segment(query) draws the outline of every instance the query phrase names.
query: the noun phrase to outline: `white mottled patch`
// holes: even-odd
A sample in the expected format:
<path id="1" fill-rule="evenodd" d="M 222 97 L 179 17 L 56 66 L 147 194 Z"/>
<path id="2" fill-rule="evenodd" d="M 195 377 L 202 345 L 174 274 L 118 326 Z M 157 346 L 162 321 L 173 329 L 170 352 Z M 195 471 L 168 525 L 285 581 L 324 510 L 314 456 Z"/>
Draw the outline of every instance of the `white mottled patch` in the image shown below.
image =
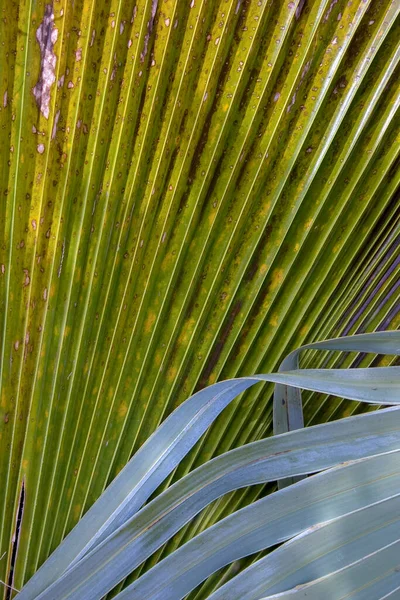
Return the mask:
<path id="1" fill-rule="evenodd" d="M 144 59 L 147 53 L 149 40 L 154 26 L 154 21 L 157 9 L 158 4 L 158 0 L 152 0 L 151 13 L 150 19 L 149 20 L 147 24 L 147 32 L 145 36 L 143 52 L 141 53 L 140 58 L 141 62 L 144 62 Z"/>
<path id="2" fill-rule="evenodd" d="M 7 89 L 4 93 L 3 98 L 3 107 L 6 108 L 8 104 L 8 92 Z"/>
<path id="3" fill-rule="evenodd" d="M 23 269 L 24 275 L 24 281 L 23 286 L 25 287 L 29 286 L 30 282 L 30 278 L 29 271 L 28 269 Z"/>
<path id="4" fill-rule="evenodd" d="M 64 257 L 65 251 L 65 239 L 62 244 L 61 254 L 61 258 L 58 270 L 58 278 L 59 278 L 61 274 Z"/>
<path id="5" fill-rule="evenodd" d="M 35 97 L 39 109 L 46 119 L 49 119 L 50 103 L 50 94 L 51 88 L 55 82 L 56 78 L 55 73 L 57 58 L 54 52 L 54 46 L 58 37 L 58 31 L 54 26 L 54 14 L 52 4 L 46 4 L 43 20 L 36 31 L 36 38 L 39 44 L 41 56 L 41 63 L 39 77 L 38 81 L 32 91 Z"/>
<path id="6" fill-rule="evenodd" d="M 58 110 L 55 115 L 52 131 L 51 139 L 54 139 L 56 135 L 57 130 L 57 126 L 60 115 L 60 110 Z"/>
<path id="7" fill-rule="evenodd" d="M 43 145 L 42 143 L 37 145 L 37 151 L 41 154 L 43 154 L 45 150 L 45 148 L 44 143 Z"/>
<path id="8" fill-rule="evenodd" d="M 114 55 L 114 61 L 113 68 L 111 73 L 111 77 L 110 78 L 112 81 L 115 80 L 116 75 L 117 71 L 117 61 L 116 52 Z"/>

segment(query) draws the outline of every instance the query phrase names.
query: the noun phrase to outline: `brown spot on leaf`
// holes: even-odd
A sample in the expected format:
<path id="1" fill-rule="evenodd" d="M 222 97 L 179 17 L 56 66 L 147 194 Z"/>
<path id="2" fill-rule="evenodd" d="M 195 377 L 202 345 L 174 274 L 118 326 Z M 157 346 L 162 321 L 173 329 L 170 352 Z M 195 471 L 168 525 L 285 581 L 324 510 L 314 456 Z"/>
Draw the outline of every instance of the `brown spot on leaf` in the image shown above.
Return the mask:
<path id="1" fill-rule="evenodd" d="M 214 367 L 218 361 L 231 330 L 237 317 L 240 312 L 243 302 L 242 300 L 238 300 L 233 306 L 227 319 L 222 329 L 219 337 L 211 353 L 203 370 L 198 383 L 196 387 L 196 391 L 203 388 L 206 385 Z"/>

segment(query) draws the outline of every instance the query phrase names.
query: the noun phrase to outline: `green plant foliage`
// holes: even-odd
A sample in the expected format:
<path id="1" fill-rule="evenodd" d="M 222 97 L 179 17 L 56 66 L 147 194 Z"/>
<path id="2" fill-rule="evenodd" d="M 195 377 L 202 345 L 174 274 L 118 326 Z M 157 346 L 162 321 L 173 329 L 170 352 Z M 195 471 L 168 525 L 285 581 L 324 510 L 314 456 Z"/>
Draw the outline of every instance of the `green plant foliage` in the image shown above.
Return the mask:
<path id="1" fill-rule="evenodd" d="M 399 328 L 399 93 L 399 4 L 390 0 L 90 0 L 2 0 L 0 26 L 0 478 L 0 576 L 6 600 L 23 587 L 164 420 L 191 395 L 214 382 L 274 371 L 295 347 L 321 339 Z M 165 486 L 218 455 L 272 433 L 272 384 L 249 387 L 242 399 L 233 400 L 179 465 L 169 470 Z M 143 572 L 208 526 L 265 493 L 260 485 L 225 496 L 204 511 L 141 567 Z M 332 394 L 317 395 L 318 385 L 303 394 L 304 424 L 317 424 L 365 410 Z M 362 354 L 355 348 L 343 355 L 308 352 L 301 358 L 303 368 L 391 366 L 393 358 Z M 274 413 L 278 432 L 302 425 L 298 391 L 289 392 L 288 411 Z"/>
<path id="2" fill-rule="evenodd" d="M 179 600 L 215 571 L 232 561 L 289 540 L 216 591 L 210 598 L 261 600 L 262 596 L 283 592 L 314 580 L 314 589 L 329 586 L 328 575 L 339 584 L 329 592 L 332 598 L 340 598 L 339 591 L 351 587 L 365 591 L 371 586 L 385 592 L 397 589 L 400 579 L 398 557 L 389 570 L 384 562 L 388 548 L 400 540 L 400 519 L 398 515 L 400 470 L 400 366 L 363 369 L 337 369 L 297 370 L 220 382 L 199 392 L 176 409 L 130 461 L 115 480 L 17 596 L 22 600 L 79 600 L 100 600 L 120 582 L 212 501 L 235 489 L 279 479 L 328 470 L 273 494 L 224 519 L 171 554 L 116 596 L 120 600 L 140 598 Z M 286 386 L 303 387 L 371 403 L 386 402 L 396 407 L 276 435 L 225 453 L 191 472 L 141 508 L 154 488 L 154 483 L 164 480 L 222 409 L 244 389 L 264 380 L 279 383 L 276 401 L 281 390 L 287 408 L 293 399 L 287 392 Z M 400 332 L 383 332 L 320 342 L 311 346 L 321 349 L 357 349 L 376 352 L 386 349 L 394 354 L 400 354 Z M 289 355 L 282 364 L 287 364 L 309 345 Z M 380 564 L 385 575 L 377 586 L 376 573 Z"/>

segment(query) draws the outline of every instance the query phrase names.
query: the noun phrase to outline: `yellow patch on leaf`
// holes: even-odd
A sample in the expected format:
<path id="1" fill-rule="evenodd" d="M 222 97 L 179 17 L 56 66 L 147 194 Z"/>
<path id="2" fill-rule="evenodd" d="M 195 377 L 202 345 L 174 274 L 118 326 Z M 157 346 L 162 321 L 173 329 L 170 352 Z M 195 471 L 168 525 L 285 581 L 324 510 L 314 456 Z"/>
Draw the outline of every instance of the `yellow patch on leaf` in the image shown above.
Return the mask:
<path id="1" fill-rule="evenodd" d="M 175 381 L 175 380 L 177 373 L 177 368 L 175 367 L 170 367 L 167 372 L 167 380 L 171 382 Z"/>
<path id="2" fill-rule="evenodd" d="M 283 269 L 279 268 L 273 271 L 271 281 L 271 289 L 272 291 L 276 289 L 281 285 L 283 281 L 284 273 Z"/>
<path id="3" fill-rule="evenodd" d="M 314 219 L 310 218 L 312 219 L 307 220 L 304 225 L 304 229 L 307 230 L 309 230 L 311 227 L 313 223 Z"/>
<path id="4" fill-rule="evenodd" d="M 122 402 L 124 403 L 121 403 L 118 409 L 118 416 L 122 418 L 127 414 L 128 410 L 128 406 L 126 402 Z"/>
<path id="5" fill-rule="evenodd" d="M 300 330 L 300 334 L 303 336 L 305 336 L 309 331 L 309 327 L 308 325 L 304 325 Z"/>
<path id="6" fill-rule="evenodd" d="M 276 327 L 277 327 L 279 323 L 279 319 L 277 314 L 273 314 L 269 322 L 271 326 Z"/>
<path id="7" fill-rule="evenodd" d="M 144 328 L 146 333 L 150 333 L 153 325 L 156 319 L 156 314 L 154 313 L 150 313 L 146 320 Z"/>

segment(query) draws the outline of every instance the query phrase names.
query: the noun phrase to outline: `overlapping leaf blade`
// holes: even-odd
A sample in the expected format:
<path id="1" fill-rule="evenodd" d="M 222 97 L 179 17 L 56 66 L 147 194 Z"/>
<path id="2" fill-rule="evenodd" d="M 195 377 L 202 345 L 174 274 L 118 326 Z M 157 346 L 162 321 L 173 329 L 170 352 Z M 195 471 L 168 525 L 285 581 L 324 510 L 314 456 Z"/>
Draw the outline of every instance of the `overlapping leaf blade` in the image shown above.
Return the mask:
<path id="1" fill-rule="evenodd" d="M 346 460 L 366 456 L 399 448 L 398 419 L 397 409 L 389 409 L 389 412 L 381 412 L 289 433 L 281 438 L 276 437 L 254 443 L 232 451 L 204 465 L 170 488 L 124 524 L 78 562 L 37 598 L 48 600 L 53 598 L 77 600 L 80 596 L 92 600 L 100 598 L 133 569 L 149 556 L 183 525 L 214 499 L 233 489 L 293 475 L 314 472 Z M 28 583 L 25 593 L 21 592 L 21 599 L 33 597 Z"/>
<path id="2" fill-rule="evenodd" d="M 158 548 L 183 525 L 214 499 L 236 488 L 289 476 L 317 471 L 342 461 L 398 448 L 394 412 L 378 413 L 287 434 L 282 438 L 271 438 L 229 453 L 200 468 L 199 479 L 203 484 L 195 495 L 197 470 L 176 484 L 137 515 L 129 518 L 139 506 L 135 500 L 134 492 L 122 498 L 113 516 L 109 498 L 113 498 L 113 486 L 121 495 L 131 483 L 130 473 L 137 470 L 136 463 L 141 464 L 143 454 L 146 458 L 146 446 L 134 457 L 117 482 L 111 485 L 107 494 L 100 500 L 98 513 L 96 503 L 84 520 L 21 592 L 21 598 L 33 598 L 48 585 L 54 582 L 43 594 L 44 599 L 56 595 L 67 598 L 69 593 L 96 598 L 103 595 Z M 209 410 L 208 425 L 218 413 L 211 401 L 220 401 L 219 411 L 244 387 L 265 380 L 284 382 L 294 385 L 314 386 L 318 375 L 317 389 L 343 394 L 347 397 L 375 402 L 390 393 L 390 402 L 395 403 L 400 401 L 399 367 L 383 369 L 320 371 L 310 371 L 310 382 L 307 382 L 307 371 L 256 376 L 243 381 L 219 383 L 195 395 L 174 412 L 148 443 L 149 455 L 142 466 L 143 474 L 137 475 L 139 496 L 143 502 L 154 488 L 148 486 L 145 475 L 152 456 L 172 455 L 165 467 L 155 464 L 160 473 L 156 481 L 160 482 L 204 431 L 204 421 L 196 424 L 195 417 Z M 90 532 L 92 513 L 97 520 L 103 519 L 104 527 L 95 526 L 89 545 L 79 538 L 80 532 Z M 144 536 L 150 535 L 150 544 L 144 555 L 136 551 L 135 542 L 139 548 L 144 544 L 139 533 L 141 526 Z M 387 443 L 382 429 L 373 440 L 373 426 L 383 426 L 384 417 L 389 428 Z M 188 440 L 183 454 L 176 445 L 177 453 L 173 458 L 174 442 L 182 440 L 188 431 Z M 171 531 L 164 523 L 162 515 L 172 510 Z M 98 545 L 78 562 L 74 564 L 94 543 Z M 292 439 L 299 440 L 299 445 L 294 444 L 294 456 L 290 452 Z M 267 469 L 272 451 L 272 473 Z M 187 497 L 188 513 L 184 509 L 185 493 Z M 279 464 L 278 468 L 274 467 L 275 453 Z M 137 530 L 136 521 L 140 524 L 143 518 L 144 522 Z M 195 430 L 190 437 L 190 425 Z M 241 454 L 245 460 L 241 466 Z M 398 337 L 394 331 L 392 338 Z"/>
<path id="3" fill-rule="evenodd" d="M 300 354 L 305 350 L 324 350 L 354 352 L 368 352 L 376 354 L 400 355 L 400 337 L 390 332 L 379 332 L 374 334 L 360 334 L 356 336 L 349 336 L 342 338 L 323 341 L 305 345 L 294 351 L 285 358 L 280 367 L 279 371 L 290 371 L 298 368 Z M 274 433 L 280 433 L 304 426 L 300 388 L 295 388 L 277 385 L 274 391 Z"/>
<path id="4" fill-rule="evenodd" d="M 296 588 L 292 590 L 264 598 L 261 600 L 286 600 L 306 598 L 310 600 L 316 600 L 326 595 L 334 600 L 341 600 L 349 597 L 349 592 L 353 600 L 368 600 L 372 598 L 387 598 L 387 594 L 398 594 L 400 586 L 399 559 L 400 541 L 395 541 L 339 571 L 305 585 Z"/>
<path id="5" fill-rule="evenodd" d="M 371 303 L 341 328 L 342 313 L 359 294 L 372 246 L 396 231 L 398 172 L 398 6 L 392 2 L 299 1 L 283 3 L 227 1 L 84 0 L 36 3 L 6 2 L 0 29 L 0 121 L 3 142 L 0 148 L 0 252 L 1 419 L 0 496 L 1 548 L 0 579 L 20 589 L 170 411 L 197 390 L 216 380 L 275 370 L 285 354 L 306 341 L 341 334 L 348 324 L 363 331 L 398 326 L 398 288 L 394 274 Z M 181 472 L 238 443 L 260 438 L 270 427 L 270 390 L 248 392 L 241 411 L 233 402 L 227 413 L 181 467 Z M 43 65 L 44 36 L 54 77 L 38 102 Z M 17 532 L 17 514 L 23 503 L 23 520 Z"/>
<path id="6" fill-rule="evenodd" d="M 397 473 L 399 468 L 398 451 L 391 455 L 385 454 L 324 472 L 287 489 L 270 495 L 224 519 L 186 544 L 162 561 L 117 596 L 119 600 L 134 598 L 158 600 L 178 600 L 183 597 L 203 580 L 225 565 L 245 556 L 282 542 L 309 527 L 355 510 L 389 496 L 399 489 L 399 479 Z"/>
<path id="7" fill-rule="evenodd" d="M 240 600 L 257 600 L 265 596 L 288 590 L 306 581 L 313 581 L 315 572 L 321 577 L 351 564 L 389 545 L 398 542 L 400 538 L 400 527 L 397 509 L 400 499 L 399 494 L 329 522 L 308 530 L 286 543 L 263 559 L 254 564 L 210 596 L 210 600 Z"/>

